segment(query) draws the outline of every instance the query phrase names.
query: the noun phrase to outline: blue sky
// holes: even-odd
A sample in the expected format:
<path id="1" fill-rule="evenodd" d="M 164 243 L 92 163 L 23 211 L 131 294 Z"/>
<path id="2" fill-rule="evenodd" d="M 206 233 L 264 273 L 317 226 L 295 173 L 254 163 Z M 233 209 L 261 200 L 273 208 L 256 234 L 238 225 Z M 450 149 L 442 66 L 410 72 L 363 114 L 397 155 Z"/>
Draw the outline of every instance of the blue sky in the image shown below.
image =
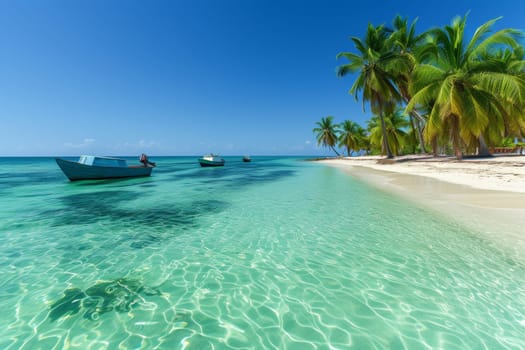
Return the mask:
<path id="1" fill-rule="evenodd" d="M 351 1 L 224 0 L 116 1 L 109 0 L 71 1 L 16 1 L 0 0 L 0 121 L 2 125 L 0 156 L 101 154 L 106 155 L 136 155 L 143 152 L 153 155 L 198 155 L 211 152 L 227 155 L 322 155 L 330 152 L 317 147 L 312 130 L 321 118 L 332 114 L 338 123 L 348 118 L 364 125 L 368 116 L 348 92 L 353 77 L 337 78 L 334 69 L 345 61 L 336 61 L 336 53 L 354 50 L 348 36 L 362 36 L 368 23 L 389 24 L 396 13 L 411 19 L 418 17 L 418 31 L 449 24 L 453 17 L 470 12 L 467 24 L 469 32 L 489 19 L 504 16 L 495 27 L 525 29 L 525 2 L 512 0 L 486 1 L 411 1 L 403 0 Z"/>

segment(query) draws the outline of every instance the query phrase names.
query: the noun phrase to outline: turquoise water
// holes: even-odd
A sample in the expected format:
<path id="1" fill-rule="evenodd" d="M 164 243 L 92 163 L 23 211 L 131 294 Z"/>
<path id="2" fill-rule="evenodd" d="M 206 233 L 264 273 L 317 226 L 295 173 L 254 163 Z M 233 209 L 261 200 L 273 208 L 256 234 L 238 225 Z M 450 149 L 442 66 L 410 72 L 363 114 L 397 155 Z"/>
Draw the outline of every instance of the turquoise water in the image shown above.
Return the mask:
<path id="1" fill-rule="evenodd" d="M 254 157 L 251 163 L 241 163 L 241 158 L 227 157 L 225 168 L 199 168 L 195 157 L 154 158 L 158 165 L 150 178 L 69 183 L 51 158 L 0 158 L 0 186 L 0 349 L 525 349 L 525 261 L 477 233 L 361 183 L 337 169 L 295 158 Z"/>

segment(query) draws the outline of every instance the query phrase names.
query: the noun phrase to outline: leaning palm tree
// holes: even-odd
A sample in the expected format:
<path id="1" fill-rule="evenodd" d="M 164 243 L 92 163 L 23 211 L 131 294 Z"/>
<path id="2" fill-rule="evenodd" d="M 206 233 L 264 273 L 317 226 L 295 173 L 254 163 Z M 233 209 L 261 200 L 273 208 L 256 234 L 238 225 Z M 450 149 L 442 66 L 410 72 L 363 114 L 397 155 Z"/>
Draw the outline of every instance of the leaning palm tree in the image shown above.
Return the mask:
<path id="1" fill-rule="evenodd" d="M 452 25 L 432 30 L 437 56 L 431 64 L 420 64 L 414 70 L 414 74 L 410 87 L 412 98 L 407 106 L 407 111 L 433 103 L 426 127 L 426 135 L 429 140 L 435 139 L 440 134 L 450 134 L 456 158 L 461 159 L 463 155 L 462 149 L 477 147 L 479 155 L 489 154 L 485 139 L 490 134 L 501 134 L 504 130 L 504 121 L 510 117 L 505 108 L 504 103 L 521 104 L 525 97 L 525 82 L 520 76 L 501 71 L 499 63 L 491 59 L 495 52 L 503 47 L 513 48 L 518 46 L 517 37 L 520 33 L 511 29 L 504 29 L 489 35 L 489 31 L 497 19 L 489 21 L 478 28 L 469 42 L 464 36 L 466 17 L 454 19 Z"/>
<path id="2" fill-rule="evenodd" d="M 349 93 L 354 95 L 357 101 L 359 92 L 362 92 L 363 110 L 365 102 L 369 102 L 372 113 L 378 115 L 380 119 L 383 133 L 386 133 L 386 127 L 384 123 L 384 114 L 388 111 L 392 111 L 395 105 L 401 97 L 393 82 L 394 77 L 392 73 L 389 69 L 395 60 L 399 58 L 391 49 L 388 38 L 392 31 L 381 25 L 377 27 L 369 24 L 367 30 L 364 40 L 354 37 L 350 37 L 358 53 L 343 52 L 338 54 L 337 58 L 344 57 L 350 62 L 337 68 L 337 75 L 342 78 L 350 73 L 360 73 L 349 91 Z M 385 144 L 383 145 L 386 151 L 387 158 L 394 158 L 384 135 Z"/>
<path id="3" fill-rule="evenodd" d="M 346 150 L 349 157 L 352 151 L 358 151 L 362 148 L 363 142 L 362 142 L 364 130 L 359 124 L 350 120 L 346 120 L 340 124 L 339 143 L 338 147 L 344 147 Z"/>
<path id="4" fill-rule="evenodd" d="M 322 121 L 316 122 L 317 127 L 312 130 L 316 135 L 318 145 L 322 145 L 322 146 L 331 148 L 338 156 L 340 155 L 334 147 L 337 142 L 337 128 L 336 130 L 337 125 L 333 124 L 333 116 L 328 116 L 325 118 L 321 118 Z"/>

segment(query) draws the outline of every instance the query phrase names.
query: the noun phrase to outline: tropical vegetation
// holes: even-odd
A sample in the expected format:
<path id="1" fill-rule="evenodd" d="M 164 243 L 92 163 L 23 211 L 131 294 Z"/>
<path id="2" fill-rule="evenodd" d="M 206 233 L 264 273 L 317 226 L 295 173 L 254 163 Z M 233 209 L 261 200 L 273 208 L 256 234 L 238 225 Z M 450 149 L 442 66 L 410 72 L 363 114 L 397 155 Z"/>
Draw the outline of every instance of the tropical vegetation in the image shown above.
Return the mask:
<path id="1" fill-rule="evenodd" d="M 336 145 L 338 137 L 337 136 L 337 129 L 336 131 L 337 126 L 333 122 L 333 116 L 327 116 L 329 117 L 322 118 L 321 121 L 316 123 L 317 127 L 312 130 L 318 135 L 316 136 L 318 145 L 322 145 L 322 146 L 331 148 L 339 157 L 339 154 L 334 147 Z"/>
<path id="2" fill-rule="evenodd" d="M 354 78 L 349 93 L 362 102 L 365 112 L 367 105 L 372 115 L 365 129 L 353 121 L 347 119 L 340 124 L 335 124 L 332 116 L 321 119 L 314 131 L 317 135 L 318 144 L 330 148 L 338 155 L 335 145 L 344 149 L 348 155 L 355 153 L 383 154 L 388 158 L 407 153 L 425 153 L 431 148 L 434 155 L 453 154 L 459 159 L 466 155 L 488 156 L 490 148 L 508 144 L 510 140 L 523 142 L 525 127 L 525 50 L 521 44 L 522 32 L 514 29 L 492 30 L 500 18 L 490 20 L 477 28 L 472 37 L 466 37 L 467 16 L 454 18 L 450 25 L 417 33 L 415 20 L 410 25 L 407 19 L 396 15 L 391 26 L 369 24 L 362 38 L 350 37 L 355 50 L 351 52 L 341 52 L 336 57 L 347 61 L 336 69 L 337 76 Z"/>
<path id="3" fill-rule="evenodd" d="M 358 124 L 350 120 L 346 120 L 339 125 L 338 132 L 338 138 L 339 142 L 337 146 L 345 148 L 348 156 L 350 156 L 354 152 L 358 152 L 363 149 L 367 147 L 366 138 L 366 131 Z"/>

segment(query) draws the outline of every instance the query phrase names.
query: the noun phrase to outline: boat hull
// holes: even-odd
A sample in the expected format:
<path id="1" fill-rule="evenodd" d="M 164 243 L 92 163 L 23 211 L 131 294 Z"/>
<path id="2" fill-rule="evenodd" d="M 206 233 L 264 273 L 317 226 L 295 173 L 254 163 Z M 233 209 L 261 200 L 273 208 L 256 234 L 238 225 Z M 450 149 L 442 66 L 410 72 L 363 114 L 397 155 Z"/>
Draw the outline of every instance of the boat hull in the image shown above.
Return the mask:
<path id="1" fill-rule="evenodd" d="M 225 162 L 224 160 L 220 161 L 211 161 L 204 159 L 199 159 L 200 166 L 203 167 L 213 167 L 224 166 Z"/>
<path id="2" fill-rule="evenodd" d="M 92 166 L 81 164 L 77 162 L 56 158 L 57 164 L 70 181 L 85 180 L 92 180 L 105 179 L 120 178 L 143 177 L 150 176 L 153 168 L 152 167 L 136 166 L 120 167 L 98 166 Z"/>

